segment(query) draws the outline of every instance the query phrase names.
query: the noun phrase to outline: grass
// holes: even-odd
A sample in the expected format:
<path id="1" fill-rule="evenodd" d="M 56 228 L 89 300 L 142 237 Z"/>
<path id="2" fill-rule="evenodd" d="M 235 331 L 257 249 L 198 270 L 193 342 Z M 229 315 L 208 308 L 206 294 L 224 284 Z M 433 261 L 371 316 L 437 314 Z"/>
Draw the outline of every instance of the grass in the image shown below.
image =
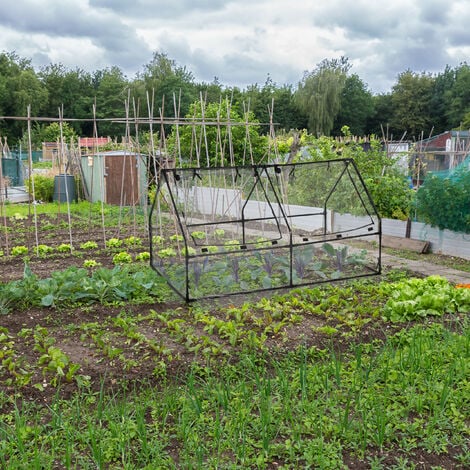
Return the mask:
<path id="1" fill-rule="evenodd" d="M 465 259 L 453 256 L 443 255 L 435 253 L 430 253 L 422 254 L 410 250 L 398 249 L 383 247 L 383 252 L 387 254 L 406 259 L 424 261 L 435 264 L 467 272 L 470 272 L 470 260 Z"/>

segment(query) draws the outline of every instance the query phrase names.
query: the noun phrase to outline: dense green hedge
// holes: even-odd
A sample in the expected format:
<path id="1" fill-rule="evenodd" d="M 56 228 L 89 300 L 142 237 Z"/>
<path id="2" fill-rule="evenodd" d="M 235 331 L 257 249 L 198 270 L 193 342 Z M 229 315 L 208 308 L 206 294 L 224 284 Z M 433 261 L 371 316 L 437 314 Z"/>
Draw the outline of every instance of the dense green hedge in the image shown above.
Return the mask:
<path id="1" fill-rule="evenodd" d="M 416 202 L 418 219 L 441 229 L 447 229 L 458 232 L 470 233 L 470 171 L 462 169 L 448 177 L 444 178 L 432 174 L 426 177 L 424 185 L 418 190 Z"/>

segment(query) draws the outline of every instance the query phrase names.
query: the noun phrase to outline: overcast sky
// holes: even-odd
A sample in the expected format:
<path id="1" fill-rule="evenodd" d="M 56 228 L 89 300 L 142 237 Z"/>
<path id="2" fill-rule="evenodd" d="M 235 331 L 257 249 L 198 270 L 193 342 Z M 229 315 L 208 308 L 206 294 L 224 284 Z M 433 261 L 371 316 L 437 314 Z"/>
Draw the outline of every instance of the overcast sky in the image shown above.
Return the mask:
<path id="1" fill-rule="evenodd" d="M 31 59 L 35 68 L 54 63 L 61 63 L 67 67 L 93 71 L 116 65 L 131 79 L 151 60 L 154 52 L 163 52 L 193 73 L 197 81 L 211 82 L 216 76 L 223 85 L 243 87 L 253 84 L 265 84 L 268 74 L 277 85 L 290 84 L 296 86 L 306 70 L 311 71 L 324 59 L 348 57 L 352 67 L 350 72 L 359 75 L 373 93 L 389 92 L 396 81 L 398 74 L 407 70 L 436 73 L 443 71 L 446 65 L 457 66 L 470 58 L 470 8 L 468 0 L 392 0 L 387 2 L 374 0 L 14 0 L 2 3 L 0 18 L 0 52 L 15 52 L 21 57 Z"/>

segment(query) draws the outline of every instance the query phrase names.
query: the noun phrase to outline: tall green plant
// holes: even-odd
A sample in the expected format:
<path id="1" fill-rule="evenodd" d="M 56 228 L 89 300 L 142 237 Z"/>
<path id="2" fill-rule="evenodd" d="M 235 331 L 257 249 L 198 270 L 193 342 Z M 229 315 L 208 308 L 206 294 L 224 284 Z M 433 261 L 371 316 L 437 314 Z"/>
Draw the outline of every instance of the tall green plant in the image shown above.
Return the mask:
<path id="1" fill-rule="evenodd" d="M 454 173 L 452 177 L 442 178 L 436 175 L 431 175 L 427 176 L 425 183 L 417 192 L 417 212 L 418 218 L 431 225 L 436 226 L 441 229 L 447 229 L 459 232 L 470 233 L 470 207 L 469 203 L 470 193 L 470 171 L 462 169 Z"/>
<path id="2" fill-rule="evenodd" d="M 30 195 L 34 196 L 36 200 L 39 200 L 43 202 L 52 202 L 53 198 L 54 188 L 54 177 L 39 174 L 35 174 L 26 180 L 26 184 L 27 190 Z M 33 192 L 33 181 L 34 179 L 34 195 Z"/>

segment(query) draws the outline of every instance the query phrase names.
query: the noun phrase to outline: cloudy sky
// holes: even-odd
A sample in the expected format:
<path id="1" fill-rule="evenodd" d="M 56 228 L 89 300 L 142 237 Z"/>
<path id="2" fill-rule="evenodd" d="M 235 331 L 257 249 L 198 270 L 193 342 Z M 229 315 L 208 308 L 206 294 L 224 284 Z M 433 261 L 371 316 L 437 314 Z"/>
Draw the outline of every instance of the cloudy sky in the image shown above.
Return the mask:
<path id="1" fill-rule="evenodd" d="M 348 57 L 352 65 L 351 72 L 359 75 L 373 93 L 388 92 L 396 81 L 397 75 L 406 70 L 436 73 L 443 71 L 446 65 L 455 66 L 470 59 L 470 9 L 467 0 L 393 0 L 388 2 L 373 0 L 14 0 L 3 3 L 0 15 L 0 51 L 15 52 L 21 57 L 30 59 L 36 68 L 52 63 L 61 63 L 67 67 L 93 71 L 116 65 L 131 79 L 151 60 L 154 52 L 163 52 L 193 73 L 197 81 L 211 82 L 216 76 L 223 85 L 245 87 L 251 84 L 264 84 L 268 76 L 278 85 L 289 84 L 297 85 L 306 70 L 310 71 L 325 58 Z"/>

